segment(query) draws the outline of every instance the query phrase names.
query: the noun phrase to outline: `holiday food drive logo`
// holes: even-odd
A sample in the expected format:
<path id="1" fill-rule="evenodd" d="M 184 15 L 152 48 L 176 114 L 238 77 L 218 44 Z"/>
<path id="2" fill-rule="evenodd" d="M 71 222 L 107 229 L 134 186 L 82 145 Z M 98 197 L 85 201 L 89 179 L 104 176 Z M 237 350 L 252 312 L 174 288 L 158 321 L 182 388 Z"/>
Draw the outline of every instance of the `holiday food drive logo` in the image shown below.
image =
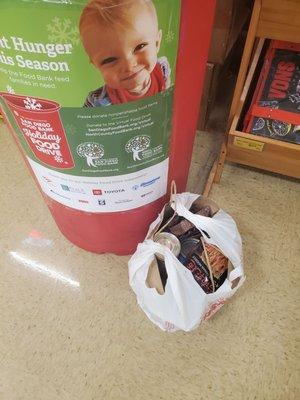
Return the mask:
<path id="1" fill-rule="evenodd" d="M 59 114 L 60 105 L 56 102 L 44 99 L 18 95 L 7 93 L 0 93 L 1 96 L 12 113 L 17 123 L 31 150 L 37 159 L 50 166 L 58 168 L 74 168 L 74 163 L 64 129 L 61 122 Z"/>

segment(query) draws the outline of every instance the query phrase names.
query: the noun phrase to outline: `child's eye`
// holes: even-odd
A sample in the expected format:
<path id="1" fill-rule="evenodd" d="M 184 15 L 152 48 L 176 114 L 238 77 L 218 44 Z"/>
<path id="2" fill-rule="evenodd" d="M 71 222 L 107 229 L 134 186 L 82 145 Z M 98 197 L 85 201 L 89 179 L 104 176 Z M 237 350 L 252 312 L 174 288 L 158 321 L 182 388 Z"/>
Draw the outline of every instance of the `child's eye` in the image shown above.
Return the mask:
<path id="1" fill-rule="evenodd" d="M 139 44 L 139 45 L 135 47 L 134 52 L 138 51 L 142 49 L 147 46 L 148 43 L 143 43 Z"/>
<path id="2" fill-rule="evenodd" d="M 116 61 L 118 59 L 115 57 L 109 57 L 105 59 L 100 62 L 100 65 L 103 65 L 112 63 Z"/>

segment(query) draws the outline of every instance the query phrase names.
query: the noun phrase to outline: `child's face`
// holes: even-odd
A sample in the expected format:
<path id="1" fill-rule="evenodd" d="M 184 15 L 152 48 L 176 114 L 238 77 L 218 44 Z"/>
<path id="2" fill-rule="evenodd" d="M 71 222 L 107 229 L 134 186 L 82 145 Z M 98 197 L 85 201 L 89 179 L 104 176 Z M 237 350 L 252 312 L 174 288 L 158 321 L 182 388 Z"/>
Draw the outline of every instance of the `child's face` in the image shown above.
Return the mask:
<path id="1" fill-rule="evenodd" d="M 90 57 L 93 63 L 100 71 L 106 84 L 112 88 L 117 89 L 124 89 L 136 95 L 143 94 L 150 82 L 150 74 L 153 70 L 157 62 L 157 54 L 160 46 L 161 38 L 161 31 L 158 31 L 157 24 L 154 18 L 144 4 L 132 8 L 128 11 L 128 15 L 126 19 L 129 23 L 124 26 L 115 25 L 110 28 L 99 26 L 93 30 L 94 39 L 93 48 L 90 52 Z"/>

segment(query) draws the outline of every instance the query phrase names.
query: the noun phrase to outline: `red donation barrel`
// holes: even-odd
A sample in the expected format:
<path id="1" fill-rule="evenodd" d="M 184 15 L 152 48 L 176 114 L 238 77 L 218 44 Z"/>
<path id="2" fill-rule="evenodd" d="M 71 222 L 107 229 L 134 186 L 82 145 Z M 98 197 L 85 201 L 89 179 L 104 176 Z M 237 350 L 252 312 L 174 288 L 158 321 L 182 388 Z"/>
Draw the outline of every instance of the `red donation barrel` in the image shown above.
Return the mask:
<path id="1" fill-rule="evenodd" d="M 0 39 L 0 102 L 1 110 L 60 231 L 74 244 L 86 250 L 98 253 L 108 252 L 120 255 L 130 254 L 143 239 L 151 221 L 155 219 L 167 199 L 170 182 L 175 180 L 179 192 L 185 190 L 191 158 L 214 13 L 215 1 L 175 0 L 113 0 L 109 6 L 105 0 L 78 0 L 75 5 L 70 1 L 14 1 L 3 0 L 0 18 L 3 35 Z M 28 19 L 35 22 L 28 26 Z"/>

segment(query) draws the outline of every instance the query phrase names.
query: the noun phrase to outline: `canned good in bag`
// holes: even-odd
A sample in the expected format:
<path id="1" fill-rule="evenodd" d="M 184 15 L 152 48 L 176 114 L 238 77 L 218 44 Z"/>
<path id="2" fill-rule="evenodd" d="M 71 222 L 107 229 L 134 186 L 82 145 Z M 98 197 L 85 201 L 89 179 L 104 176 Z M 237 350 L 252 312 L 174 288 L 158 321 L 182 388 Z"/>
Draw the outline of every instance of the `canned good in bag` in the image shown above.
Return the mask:
<path id="1" fill-rule="evenodd" d="M 166 232 L 160 232 L 162 233 L 155 234 L 153 240 L 158 243 L 163 245 L 170 249 L 173 254 L 177 257 L 178 256 L 180 252 L 181 246 L 179 239 L 174 235 L 170 233 Z"/>

